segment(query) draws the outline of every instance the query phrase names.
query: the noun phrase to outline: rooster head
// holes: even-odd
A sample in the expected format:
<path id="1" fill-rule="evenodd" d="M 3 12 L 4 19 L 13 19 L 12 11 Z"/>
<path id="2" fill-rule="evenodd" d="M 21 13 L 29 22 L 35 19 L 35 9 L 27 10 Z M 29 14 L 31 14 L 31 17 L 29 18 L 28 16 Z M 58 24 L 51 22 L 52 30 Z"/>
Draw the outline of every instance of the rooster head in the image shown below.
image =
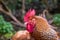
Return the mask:
<path id="1" fill-rule="evenodd" d="M 26 29 L 30 32 L 34 32 L 33 31 L 35 24 L 35 19 L 33 18 L 35 15 L 35 10 L 33 9 L 32 9 L 28 10 L 28 11 L 24 17 L 24 21 L 26 25 Z"/>

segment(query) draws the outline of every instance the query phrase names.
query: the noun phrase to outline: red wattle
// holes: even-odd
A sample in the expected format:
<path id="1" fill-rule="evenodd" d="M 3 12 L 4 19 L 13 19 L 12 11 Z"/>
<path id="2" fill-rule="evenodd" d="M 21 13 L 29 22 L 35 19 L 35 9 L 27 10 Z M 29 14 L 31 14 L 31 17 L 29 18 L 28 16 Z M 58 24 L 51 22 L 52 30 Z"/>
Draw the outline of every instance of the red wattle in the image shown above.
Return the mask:
<path id="1" fill-rule="evenodd" d="M 34 27 L 35 26 L 30 23 L 28 23 L 26 28 L 28 32 L 29 31 L 31 34 L 33 31 Z"/>

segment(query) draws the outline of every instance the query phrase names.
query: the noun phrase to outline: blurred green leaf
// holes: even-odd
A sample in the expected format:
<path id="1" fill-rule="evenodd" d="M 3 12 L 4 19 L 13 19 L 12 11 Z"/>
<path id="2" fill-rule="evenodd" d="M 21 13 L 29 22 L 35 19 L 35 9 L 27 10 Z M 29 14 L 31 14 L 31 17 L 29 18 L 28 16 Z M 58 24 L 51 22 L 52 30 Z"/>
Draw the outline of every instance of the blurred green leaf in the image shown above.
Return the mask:
<path id="1" fill-rule="evenodd" d="M 8 33 L 3 36 L 8 39 L 12 37 L 13 35 L 13 33 Z"/>
<path id="2" fill-rule="evenodd" d="M 53 22 L 55 25 L 60 26 L 60 14 L 55 14 L 53 18 Z"/>
<path id="3" fill-rule="evenodd" d="M 0 15 L 0 34 L 12 33 L 10 32 L 14 31 L 12 24 L 10 22 L 6 22 L 3 17 L 4 16 Z"/>

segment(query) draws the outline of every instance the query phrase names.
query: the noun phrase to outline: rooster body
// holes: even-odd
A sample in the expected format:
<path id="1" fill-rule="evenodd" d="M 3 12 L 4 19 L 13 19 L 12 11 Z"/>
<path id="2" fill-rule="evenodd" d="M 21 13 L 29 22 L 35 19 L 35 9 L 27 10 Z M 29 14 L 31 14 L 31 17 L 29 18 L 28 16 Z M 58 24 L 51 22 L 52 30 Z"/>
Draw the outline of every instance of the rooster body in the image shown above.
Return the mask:
<path id="1" fill-rule="evenodd" d="M 59 39 L 57 34 L 56 31 L 49 27 L 50 26 L 46 20 L 42 17 L 38 16 L 35 16 L 36 23 L 35 27 L 33 31 L 34 32 L 30 34 L 37 40 L 58 40 Z"/>
<path id="2" fill-rule="evenodd" d="M 56 31 L 51 28 L 46 19 L 40 16 L 36 16 L 35 14 L 35 10 L 34 9 L 32 10 L 30 9 L 26 14 L 24 18 L 24 22 L 28 23 L 26 25 L 28 31 L 30 32 L 31 36 L 35 38 L 35 40 L 59 40 L 59 36 L 58 36 Z"/>

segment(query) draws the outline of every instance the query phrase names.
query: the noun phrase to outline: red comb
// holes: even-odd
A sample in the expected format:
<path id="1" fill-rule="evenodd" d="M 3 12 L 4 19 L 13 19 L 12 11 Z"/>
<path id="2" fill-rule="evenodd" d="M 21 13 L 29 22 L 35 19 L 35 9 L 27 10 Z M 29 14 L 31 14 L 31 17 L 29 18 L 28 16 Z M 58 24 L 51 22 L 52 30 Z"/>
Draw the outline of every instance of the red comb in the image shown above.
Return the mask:
<path id="1" fill-rule="evenodd" d="M 24 22 L 27 22 L 28 21 L 30 16 L 34 16 L 35 14 L 35 10 L 33 9 L 32 9 L 28 10 L 28 11 L 24 17 Z"/>

